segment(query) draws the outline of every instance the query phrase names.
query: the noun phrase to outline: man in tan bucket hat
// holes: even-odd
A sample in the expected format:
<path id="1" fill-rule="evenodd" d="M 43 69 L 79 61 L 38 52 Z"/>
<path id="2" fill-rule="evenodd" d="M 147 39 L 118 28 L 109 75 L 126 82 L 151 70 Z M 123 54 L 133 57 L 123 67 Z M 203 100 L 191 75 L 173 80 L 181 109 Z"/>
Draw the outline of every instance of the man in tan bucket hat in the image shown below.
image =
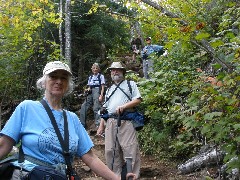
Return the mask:
<path id="1" fill-rule="evenodd" d="M 107 165 L 112 171 L 118 175 L 122 174 L 122 167 L 124 166 L 126 157 L 132 157 L 132 169 L 137 178 L 141 177 L 140 176 L 140 151 L 135 128 L 130 120 L 120 119 L 120 115 L 125 112 L 131 111 L 135 107 L 141 102 L 141 96 L 137 86 L 135 82 L 126 80 L 125 79 L 126 68 L 122 64 L 121 62 L 113 62 L 107 70 L 111 73 L 111 77 L 113 82 L 112 86 L 107 90 L 105 97 L 105 101 L 103 106 L 109 115 L 109 119 L 101 119 L 100 125 L 97 132 L 97 135 L 102 135 L 105 131 L 105 156 Z"/>
<path id="2" fill-rule="evenodd" d="M 109 68 L 107 68 L 108 72 L 112 70 L 113 69 L 121 69 L 123 72 L 125 76 L 126 70 L 126 69 L 122 64 L 121 62 L 113 62 Z"/>

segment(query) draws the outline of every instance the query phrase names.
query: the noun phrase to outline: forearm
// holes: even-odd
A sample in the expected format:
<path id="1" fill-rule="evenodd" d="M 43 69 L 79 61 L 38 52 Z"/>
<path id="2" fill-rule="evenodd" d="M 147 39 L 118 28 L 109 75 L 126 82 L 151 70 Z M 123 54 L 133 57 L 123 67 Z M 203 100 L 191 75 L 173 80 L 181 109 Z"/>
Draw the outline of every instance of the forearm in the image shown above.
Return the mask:
<path id="1" fill-rule="evenodd" d="M 101 86 L 101 90 L 100 95 L 104 96 L 102 95 L 104 95 L 104 89 L 105 85 L 103 83 Z"/>
<path id="2" fill-rule="evenodd" d="M 101 119 L 98 130 L 97 131 L 96 135 L 100 135 L 100 136 L 104 133 L 105 125 L 104 119 L 101 118 Z"/>
<path id="3" fill-rule="evenodd" d="M 120 180 L 120 177 L 119 177 L 112 172 L 102 161 L 101 162 L 99 158 L 98 158 L 94 159 L 94 160 L 90 166 L 91 169 L 97 174 L 105 179 L 110 180 Z M 99 168 L 100 167 L 102 168 Z"/>
<path id="4" fill-rule="evenodd" d="M 13 145 L 14 145 L 14 141 L 10 138 L 6 136 L 1 136 L 0 139 L 0 159 L 1 159 L 8 155 L 12 149 Z"/>
<path id="5" fill-rule="evenodd" d="M 137 105 L 141 103 L 141 99 L 135 99 L 131 101 L 126 103 L 122 106 L 124 106 L 124 109 L 130 109 L 137 106 Z"/>
<path id="6" fill-rule="evenodd" d="M 99 97 L 99 102 L 102 102 L 103 101 L 104 93 L 104 84 L 102 84 L 101 87 L 101 91 Z"/>
<path id="7" fill-rule="evenodd" d="M 134 108 L 135 107 L 139 104 L 141 103 L 141 99 L 139 98 L 137 99 L 135 99 L 122 105 L 117 107 L 116 112 L 116 113 L 120 114 L 118 113 L 123 113 L 125 110 Z"/>
<path id="8" fill-rule="evenodd" d="M 104 119 L 101 118 L 99 126 L 100 127 L 104 129 L 105 124 Z"/>
<path id="9" fill-rule="evenodd" d="M 112 172 L 96 155 L 95 156 L 91 150 L 89 152 L 82 157 L 83 162 L 85 162 L 90 168 L 92 170 L 98 175 L 107 180 L 120 180 L 120 177 L 119 177 Z"/>

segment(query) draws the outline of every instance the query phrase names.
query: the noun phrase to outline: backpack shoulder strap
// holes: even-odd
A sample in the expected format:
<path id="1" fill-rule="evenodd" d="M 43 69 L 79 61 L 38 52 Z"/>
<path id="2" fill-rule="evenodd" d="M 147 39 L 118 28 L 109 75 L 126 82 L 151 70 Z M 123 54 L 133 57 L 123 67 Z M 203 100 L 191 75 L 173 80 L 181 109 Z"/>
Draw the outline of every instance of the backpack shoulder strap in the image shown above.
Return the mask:
<path id="1" fill-rule="evenodd" d="M 88 78 L 88 82 L 92 82 L 91 81 L 93 77 L 93 75 L 90 75 Z"/>
<path id="2" fill-rule="evenodd" d="M 106 96 L 106 100 L 105 101 L 102 105 L 104 105 L 111 97 L 119 87 L 120 85 L 123 81 L 121 81 L 115 88 L 109 96 Z M 107 93 L 108 95 L 108 92 L 111 87 L 109 89 L 108 87 Z"/>
<path id="3" fill-rule="evenodd" d="M 127 80 L 128 87 L 131 94 L 132 94 L 132 87 L 130 83 L 130 80 Z"/>
<path id="4" fill-rule="evenodd" d="M 132 95 L 132 88 L 129 80 L 127 80 L 127 82 L 130 94 Z M 120 87 L 119 88 L 127 97 L 131 102 L 132 98 L 130 98 L 124 90 Z"/>
<path id="5" fill-rule="evenodd" d="M 99 85 L 101 86 L 101 73 L 99 73 L 98 76 Z"/>
<path id="6" fill-rule="evenodd" d="M 99 73 L 97 77 L 100 85 L 101 85 L 101 73 Z M 90 76 L 89 77 L 90 82 L 93 77 L 93 75 L 92 75 Z"/>

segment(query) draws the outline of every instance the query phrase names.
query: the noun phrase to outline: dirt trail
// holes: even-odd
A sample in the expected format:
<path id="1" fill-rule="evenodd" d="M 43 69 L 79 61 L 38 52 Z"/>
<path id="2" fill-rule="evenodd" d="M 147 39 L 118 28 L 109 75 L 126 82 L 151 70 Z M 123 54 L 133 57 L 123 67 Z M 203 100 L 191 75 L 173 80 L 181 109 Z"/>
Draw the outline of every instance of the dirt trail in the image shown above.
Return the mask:
<path id="1" fill-rule="evenodd" d="M 162 162 L 157 160 L 152 156 L 147 155 L 147 156 L 142 155 L 141 158 L 141 178 L 139 179 L 146 180 L 155 180 L 153 179 L 162 180 L 200 180 L 204 179 L 203 173 L 204 174 L 208 172 L 198 172 L 193 174 L 183 175 L 178 175 L 176 165 L 170 162 Z M 80 159 L 76 159 L 75 162 L 75 168 L 77 171 L 81 176 L 83 180 L 96 180 L 99 179 L 99 180 L 103 179 L 99 177 L 92 172 Z M 92 136 L 91 137 L 95 145 L 93 150 L 98 157 L 104 162 L 105 162 L 104 153 L 104 139 L 100 137 Z"/>
<path id="2" fill-rule="evenodd" d="M 156 160 L 153 156 L 148 155 L 144 156 L 142 153 L 141 160 L 141 176 L 140 180 L 155 180 L 153 179 L 162 180 L 202 180 L 207 178 L 203 178 L 207 176 L 208 176 L 214 179 L 214 177 L 216 174 L 216 170 L 211 168 L 206 168 L 200 171 L 185 175 L 179 175 L 177 169 L 176 164 L 172 163 L 173 162 L 168 162 Z M 87 180 L 89 179 L 93 180 L 98 179 L 102 179 L 94 174 L 80 159 L 76 159 L 75 164 L 75 166 L 81 176 L 83 180 Z M 95 145 L 93 151 L 94 149 L 95 154 L 104 162 L 105 162 L 104 151 L 104 139 L 99 137 L 91 136 L 92 139 Z M 122 57 L 123 61 L 127 61 L 124 63 L 128 64 L 127 69 L 131 71 L 131 72 L 135 72 L 141 76 L 142 76 L 141 65 L 141 63 L 133 63 L 131 60 L 131 55 L 127 55 Z M 93 121 L 91 116 L 88 116 L 89 120 L 87 121 L 88 125 L 92 125 Z M 127 56 L 130 59 L 126 60 Z"/>

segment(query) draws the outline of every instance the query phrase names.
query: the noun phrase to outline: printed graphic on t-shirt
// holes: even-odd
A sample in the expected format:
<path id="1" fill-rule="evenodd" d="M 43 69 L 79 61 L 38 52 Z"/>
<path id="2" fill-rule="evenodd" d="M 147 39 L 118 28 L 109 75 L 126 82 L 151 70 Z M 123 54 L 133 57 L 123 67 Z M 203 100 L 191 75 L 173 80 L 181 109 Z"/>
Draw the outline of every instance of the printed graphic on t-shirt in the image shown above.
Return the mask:
<path id="1" fill-rule="evenodd" d="M 38 144 L 39 150 L 40 152 L 43 156 L 48 158 L 48 160 L 56 162 L 63 162 L 65 161 L 64 158 L 61 153 L 62 151 L 62 149 L 54 128 L 47 128 L 41 133 L 38 140 Z M 76 142 L 71 139 L 71 135 L 69 141 L 70 147 L 69 151 L 72 152 L 76 151 L 77 146 Z M 60 132 L 63 138 L 64 130 L 61 128 L 59 128 Z"/>

